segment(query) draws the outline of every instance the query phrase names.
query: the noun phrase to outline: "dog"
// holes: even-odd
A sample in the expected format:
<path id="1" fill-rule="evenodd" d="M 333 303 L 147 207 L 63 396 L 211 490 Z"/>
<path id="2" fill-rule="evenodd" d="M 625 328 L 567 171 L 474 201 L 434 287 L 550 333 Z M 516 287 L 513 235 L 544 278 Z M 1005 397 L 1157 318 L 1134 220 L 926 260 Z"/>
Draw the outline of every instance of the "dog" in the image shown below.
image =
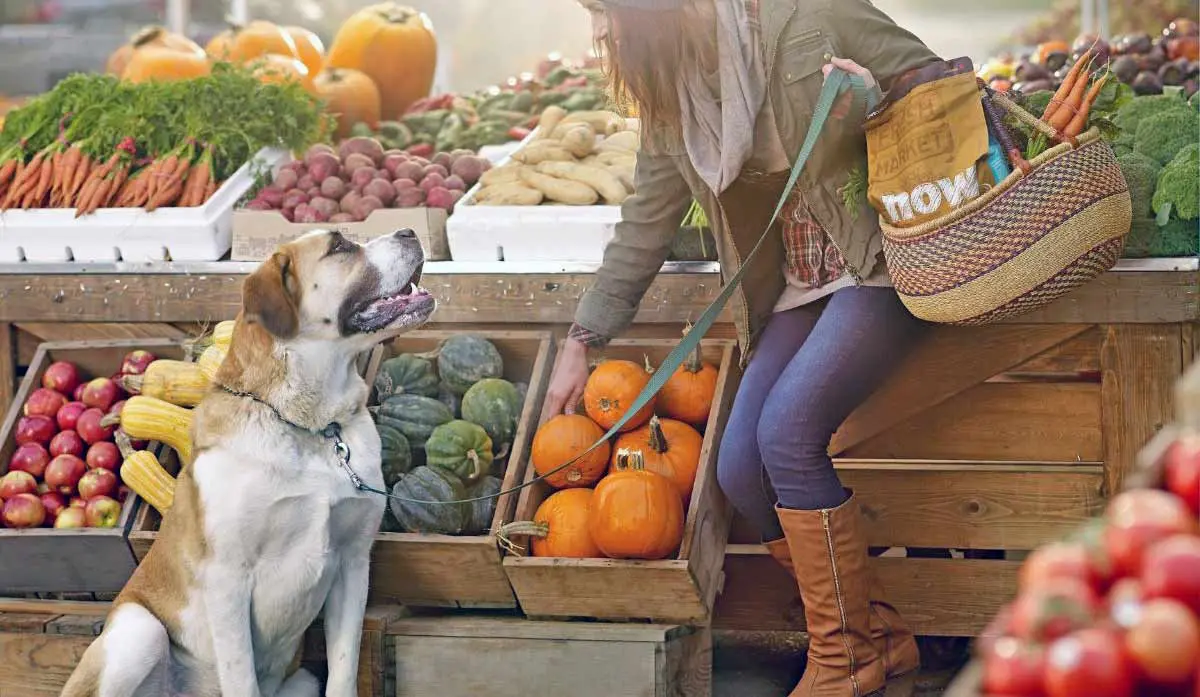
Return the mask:
<path id="1" fill-rule="evenodd" d="M 89 646 L 61 694 L 65 697 L 319 697 L 320 681 L 303 667 L 288 675 L 304 633 L 322 609 L 328 659 L 327 697 L 355 697 L 361 630 L 368 592 L 369 551 L 384 514 L 386 498 L 356 488 L 350 470 L 371 488 L 382 489 L 380 440 L 366 408 L 369 389 L 355 367 L 358 358 L 377 344 L 424 323 L 436 308 L 432 296 L 418 286 L 425 256 L 413 231 L 403 230 L 360 246 L 337 232 L 315 231 L 284 245 L 246 279 L 232 343 L 209 394 L 195 410 L 192 430 L 194 461 L 178 474 L 173 506 L 165 516 L 156 542 L 115 601 L 102 634 Z M 348 448 L 348 470 L 338 461 Z"/>

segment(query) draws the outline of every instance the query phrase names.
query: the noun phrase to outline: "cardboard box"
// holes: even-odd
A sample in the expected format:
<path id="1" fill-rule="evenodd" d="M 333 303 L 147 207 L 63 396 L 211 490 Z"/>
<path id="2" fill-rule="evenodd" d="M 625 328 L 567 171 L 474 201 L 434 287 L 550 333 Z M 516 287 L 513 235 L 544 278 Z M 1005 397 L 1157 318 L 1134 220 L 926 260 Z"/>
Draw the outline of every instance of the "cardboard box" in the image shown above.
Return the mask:
<path id="1" fill-rule="evenodd" d="M 446 236 L 447 211 L 436 208 L 412 208 L 408 209 L 382 209 L 374 211 L 365 221 L 357 223 L 290 223 L 279 212 L 238 210 L 234 212 L 232 234 L 233 238 L 231 258 L 236 261 L 262 261 L 279 246 L 313 229 L 335 229 L 356 242 L 365 243 L 377 237 L 402 229 L 409 228 L 415 231 L 422 244 L 427 260 L 432 261 L 450 260 L 450 254 Z"/>

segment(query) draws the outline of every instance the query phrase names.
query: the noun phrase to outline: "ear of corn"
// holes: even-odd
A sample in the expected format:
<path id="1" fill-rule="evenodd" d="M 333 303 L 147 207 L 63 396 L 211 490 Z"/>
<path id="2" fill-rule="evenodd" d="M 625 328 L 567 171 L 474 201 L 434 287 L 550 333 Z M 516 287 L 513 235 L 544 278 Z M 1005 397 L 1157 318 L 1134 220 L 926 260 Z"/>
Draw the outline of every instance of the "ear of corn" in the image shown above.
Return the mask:
<path id="1" fill-rule="evenodd" d="M 124 432 L 132 439 L 160 441 L 173 448 L 184 463 L 192 463 L 192 445 L 190 433 L 194 413 L 189 410 L 156 398 L 144 395 L 136 395 L 128 399 L 119 414 L 108 414 L 100 421 L 104 426 L 119 424 Z"/>
<path id="2" fill-rule="evenodd" d="M 122 387 L 129 392 L 157 398 L 178 406 L 191 407 L 198 405 L 208 391 L 210 380 L 196 363 L 164 359 L 153 361 L 148 367 L 143 375 L 124 375 L 119 381 Z"/>
<path id="3" fill-rule="evenodd" d="M 123 432 L 117 432 L 116 440 L 124 459 L 120 469 L 122 481 L 163 515 L 172 507 L 176 481 L 162 466 L 158 459 L 149 451 L 137 451 L 133 449 L 128 435 Z"/>
<path id="4" fill-rule="evenodd" d="M 219 322 L 213 329 L 212 338 L 213 345 L 220 346 L 227 350 L 232 340 L 234 328 L 237 322 L 231 320 Z"/>
<path id="5" fill-rule="evenodd" d="M 215 344 L 205 349 L 199 358 L 197 364 L 202 372 L 210 382 L 215 381 L 217 373 L 227 354 L 227 348 Z"/>

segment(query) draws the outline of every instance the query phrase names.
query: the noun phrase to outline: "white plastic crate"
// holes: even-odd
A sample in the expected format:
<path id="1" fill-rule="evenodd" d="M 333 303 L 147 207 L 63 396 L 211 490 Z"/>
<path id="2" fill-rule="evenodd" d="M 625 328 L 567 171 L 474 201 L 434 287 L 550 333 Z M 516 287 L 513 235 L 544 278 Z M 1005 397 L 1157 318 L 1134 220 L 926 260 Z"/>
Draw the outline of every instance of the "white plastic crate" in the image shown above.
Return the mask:
<path id="1" fill-rule="evenodd" d="M 231 248 L 232 213 L 235 203 L 254 185 L 253 168 L 274 164 L 288 156 L 283 150 L 263 150 L 229 177 L 203 206 L 184 208 L 161 208 L 151 213 L 139 208 L 101 208 L 93 214 L 76 219 L 74 209 L 49 209 L 11 210 L 0 213 L 0 262 L 105 262 L 122 260 L 132 262 L 157 261 L 213 261 L 221 259 Z"/>

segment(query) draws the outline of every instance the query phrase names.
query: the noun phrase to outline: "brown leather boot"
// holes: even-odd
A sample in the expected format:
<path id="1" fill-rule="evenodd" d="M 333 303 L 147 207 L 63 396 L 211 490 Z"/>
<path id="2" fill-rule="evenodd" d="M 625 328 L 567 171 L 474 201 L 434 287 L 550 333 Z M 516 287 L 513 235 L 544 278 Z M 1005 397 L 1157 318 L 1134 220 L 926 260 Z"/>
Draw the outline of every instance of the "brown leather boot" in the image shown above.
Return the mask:
<path id="1" fill-rule="evenodd" d="M 804 603 L 807 628 L 810 639 L 806 669 L 799 683 L 789 697 L 873 697 L 883 694 L 887 677 L 882 655 L 871 640 L 868 559 L 866 540 L 857 503 L 852 497 L 837 508 L 809 511 L 776 508 L 790 550 L 793 567 Z"/>
<path id="2" fill-rule="evenodd" d="M 920 668 L 920 656 L 915 638 L 898 611 L 887 600 L 882 585 L 873 571 L 870 571 L 870 628 L 872 641 L 883 656 L 887 678 L 894 679 Z M 770 554 L 795 581 L 795 574 L 786 537 L 764 543 Z"/>

